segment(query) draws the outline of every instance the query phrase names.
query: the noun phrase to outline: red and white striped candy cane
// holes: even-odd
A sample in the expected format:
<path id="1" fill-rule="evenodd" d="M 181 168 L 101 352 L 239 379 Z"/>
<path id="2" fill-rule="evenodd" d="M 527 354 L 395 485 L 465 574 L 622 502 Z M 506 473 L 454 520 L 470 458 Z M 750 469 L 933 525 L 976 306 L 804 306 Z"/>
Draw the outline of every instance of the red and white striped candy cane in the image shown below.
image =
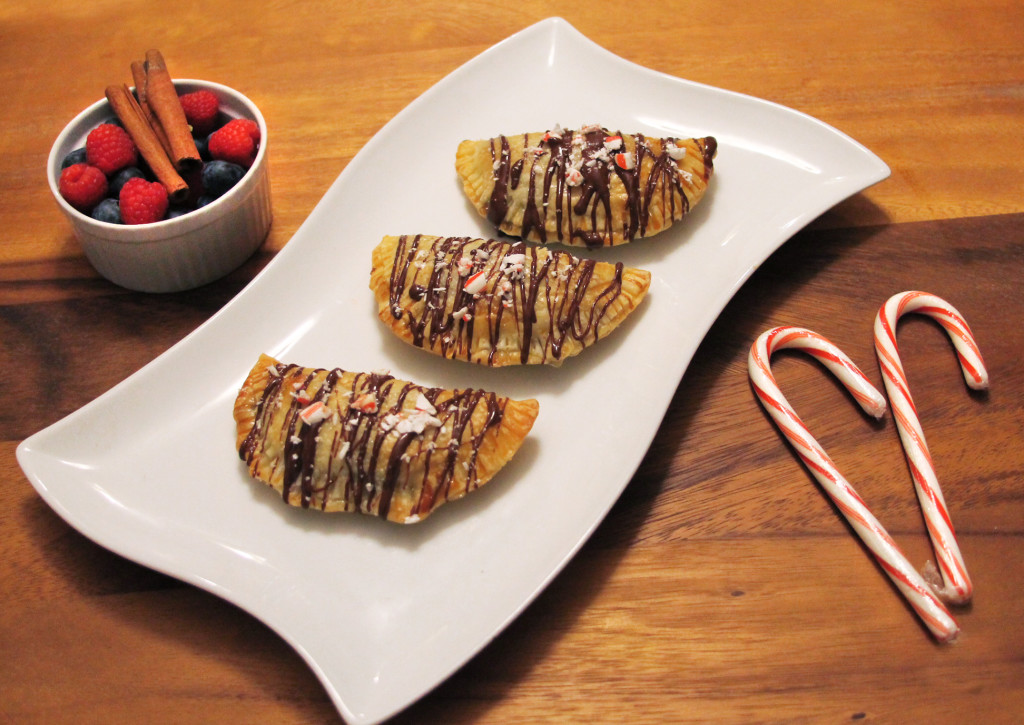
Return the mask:
<path id="1" fill-rule="evenodd" d="M 864 410 L 879 419 L 886 409 L 885 399 L 850 359 L 826 338 L 801 327 L 784 326 L 767 330 L 753 344 L 748 357 L 748 371 L 757 397 L 802 460 L 937 640 L 944 642 L 952 640 L 960 629 L 946 607 L 907 559 L 861 498 L 812 435 L 778 388 L 770 368 L 770 356 L 778 349 L 795 348 L 808 353 L 818 360 L 842 382 Z"/>
<path id="2" fill-rule="evenodd" d="M 896 340 L 896 326 L 901 315 L 917 312 L 933 318 L 948 332 L 956 349 L 966 382 L 974 390 L 988 387 L 988 375 L 976 342 L 965 320 L 955 308 L 936 296 L 921 291 L 908 291 L 893 296 L 881 307 L 875 319 L 874 336 L 875 348 L 899 433 L 943 581 L 937 592 L 945 601 L 962 605 L 970 600 L 973 588 L 958 545 L 948 509 L 939 484 L 899 355 Z"/>

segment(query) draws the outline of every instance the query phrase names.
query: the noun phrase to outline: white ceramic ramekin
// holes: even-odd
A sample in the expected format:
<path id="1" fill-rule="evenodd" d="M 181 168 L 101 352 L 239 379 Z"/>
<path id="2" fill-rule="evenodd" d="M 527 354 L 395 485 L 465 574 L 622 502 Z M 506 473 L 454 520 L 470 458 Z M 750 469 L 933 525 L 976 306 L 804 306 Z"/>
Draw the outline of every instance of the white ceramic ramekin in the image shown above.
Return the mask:
<path id="1" fill-rule="evenodd" d="M 76 210 L 61 197 L 58 187 L 61 162 L 68 153 L 83 146 L 88 132 L 114 115 L 105 98 L 87 108 L 66 126 L 53 145 L 47 163 L 47 176 L 51 190 L 60 208 L 68 219 L 89 261 L 103 277 L 125 288 L 146 292 L 174 292 L 195 288 L 221 278 L 238 267 L 254 253 L 266 238 L 272 219 L 270 187 L 267 165 L 268 134 L 265 120 L 257 107 L 245 96 L 229 87 L 206 81 L 181 79 L 174 82 L 180 95 L 206 88 L 219 97 L 222 113 L 232 118 L 247 118 L 255 121 L 260 129 L 261 141 L 255 161 L 242 180 L 221 197 L 203 207 L 176 218 L 143 225 L 122 225 L 98 221 Z"/>

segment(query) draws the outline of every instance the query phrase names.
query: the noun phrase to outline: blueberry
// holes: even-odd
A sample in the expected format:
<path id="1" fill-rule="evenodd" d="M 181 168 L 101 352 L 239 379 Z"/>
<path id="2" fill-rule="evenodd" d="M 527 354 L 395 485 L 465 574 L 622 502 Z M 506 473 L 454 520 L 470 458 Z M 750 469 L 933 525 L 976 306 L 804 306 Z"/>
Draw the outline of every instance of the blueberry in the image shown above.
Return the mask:
<path id="1" fill-rule="evenodd" d="M 214 160 L 204 165 L 202 173 L 203 187 L 209 195 L 215 198 L 221 196 L 233 187 L 247 172 L 244 168 L 238 165 L 220 160 Z"/>
<path id="2" fill-rule="evenodd" d="M 187 214 L 194 210 L 188 207 L 172 207 L 168 212 L 165 218 L 170 219 L 176 218 Z"/>
<path id="3" fill-rule="evenodd" d="M 118 171 L 110 180 L 108 193 L 112 196 L 119 197 L 121 189 L 128 180 L 132 178 L 145 178 L 144 174 L 139 168 L 130 166 Z"/>
<path id="4" fill-rule="evenodd" d="M 198 197 L 196 201 L 196 208 L 198 209 L 204 207 L 209 204 L 216 200 L 216 198 L 207 194 L 205 194 Z"/>
<path id="5" fill-rule="evenodd" d="M 77 163 L 82 163 L 86 162 L 86 151 L 84 147 L 81 147 L 69 152 L 64 158 L 61 163 L 61 170 Z"/>
<path id="6" fill-rule="evenodd" d="M 116 199 L 110 198 L 105 198 L 91 212 L 92 218 L 101 221 L 114 224 L 121 224 L 122 220 L 119 207 L 119 203 Z"/>
<path id="7" fill-rule="evenodd" d="M 208 152 L 209 136 L 205 136 L 203 137 L 199 137 L 194 139 L 201 159 L 206 162 L 210 161 L 209 150 Z"/>

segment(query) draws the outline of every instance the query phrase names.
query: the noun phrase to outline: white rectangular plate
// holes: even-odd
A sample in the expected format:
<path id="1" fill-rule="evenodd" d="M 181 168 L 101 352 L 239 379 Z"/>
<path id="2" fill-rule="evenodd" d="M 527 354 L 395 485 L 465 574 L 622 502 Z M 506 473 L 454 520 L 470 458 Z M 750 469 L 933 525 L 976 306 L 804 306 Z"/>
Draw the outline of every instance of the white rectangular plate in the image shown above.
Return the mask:
<path id="1" fill-rule="evenodd" d="M 563 20 L 554 17 L 521 31 L 459 68 L 390 121 L 348 165 L 286 247 L 238 297 L 171 350 L 103 396 L 20 444 L 17 458 L 38 492 L 72 526 L 114 552 L 208 590 L 242 607 L 280 633 L 310 664 L 347 722 L 376 723 L 412 703 L 473 656 L 533 599 L 582 545 L 624 489 L 644 455 L 691 358 L 720 311 L 752 271 L 792 234 L 829 207 L 889 175 L 886 165 L 856 142 L 817 120 L 771 103 L 673 78 L 629 63 L 593 44 Z M 656 136 L 715 136 L 720 144 L 710 191 L 692 215 L 659 236 L 612 250 L 579 251 L 652 271 L 651 293 L 632 319 L 609 338 L 558 368 L 492 369 L 442 360 L 392 338 L 379 321 L 368 283 L 371 250 L 385 234 L 494 235 L 465 200 L 454 172 L 454 153 L 459 140 L 590 124 Z M 399 377 L 434 386 L 483 388 L 540 402 L 540 417 L 518 457 L 488 486 L 415 526 L 287 508 L 271 490 L 250 480 L 234 449 L 233 397 L 261 351 L 303 365 L 363 371 L 387 368 Z"/>

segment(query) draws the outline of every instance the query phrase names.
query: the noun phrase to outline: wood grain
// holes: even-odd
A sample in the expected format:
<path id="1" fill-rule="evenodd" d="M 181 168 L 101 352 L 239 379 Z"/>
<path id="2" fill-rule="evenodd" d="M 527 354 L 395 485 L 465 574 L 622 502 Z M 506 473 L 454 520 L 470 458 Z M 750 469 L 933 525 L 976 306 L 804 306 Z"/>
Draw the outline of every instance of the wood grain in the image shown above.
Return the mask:
<path id="1" fill-rule="evenodd" d="M 1024 55 L 1024 6 L 1006 1 L 909 3 L 857 0 L 841 4 L 711 2 L 624 5 L 600 0 L 575 9 L 538 2 L 299 3 L 179 2 L 172 23 L 161 6 L 54 2 L 0 6 L 0 213 L 5 231 L 0 260 L 0 475 L 0 722 L 203 722 L 320 723 L 341 721 L 312 672 L 280 638 L 247 614 L 213 596 L 109 553 L 71 528 L 37 496 L 14 460 L 18 442 L 95 398 L 170 347 L 224 305 L 283 247 L 348 161 L 392 116 L 462 63 L 530 23 L 558 14 L 609 51 L 654 70 L 779 102 L 831 123 L 878 154 L 892 168 L 892 178 L 830 209 L 781 248 L 744 285 L 704 339 L 639 470 L 604 523 L 562 574 L 507 630 L 444 684 L 396 718 L 399 723 L 616 722 L 1016 722 L 1024 708 L 1024 633 L 1018 584 L 1024 577 L 1024 372 L 1021 364 L 1024 261 Z M 210 78 L 241 89 L 261 106 L 270 126 L 275 223 L 263 250 L 229 278 L 191 293 L 150 296 L 119 290 L 92 271 L 47 190 L 43 169 L 50 146 L 64 124 L 112 83 L 128 79 L 128 62 L 151 47 L 160 47 L 176 77 Z M 991 391 L 974 395 L 963 386 L 950 342 L 934 322 L 915 315 L 901 321 L 897 339 L 976 592 L 975 604 L 956 613 L 964 634 L 954 646 L 936 646 L 755 402 L 746 377 L 746 350 L 762 329 L 797 323 L 826 334 L 881 384 L 870 340 L 873 314 L 889 295 L 916 287 L 946 298 L 967 316 L 991 370 Z M 785 394 L 916 565 L 932 557 L 892 419 L 871 422 L 818 364 L 783 352 L 774 365 Z"/>

